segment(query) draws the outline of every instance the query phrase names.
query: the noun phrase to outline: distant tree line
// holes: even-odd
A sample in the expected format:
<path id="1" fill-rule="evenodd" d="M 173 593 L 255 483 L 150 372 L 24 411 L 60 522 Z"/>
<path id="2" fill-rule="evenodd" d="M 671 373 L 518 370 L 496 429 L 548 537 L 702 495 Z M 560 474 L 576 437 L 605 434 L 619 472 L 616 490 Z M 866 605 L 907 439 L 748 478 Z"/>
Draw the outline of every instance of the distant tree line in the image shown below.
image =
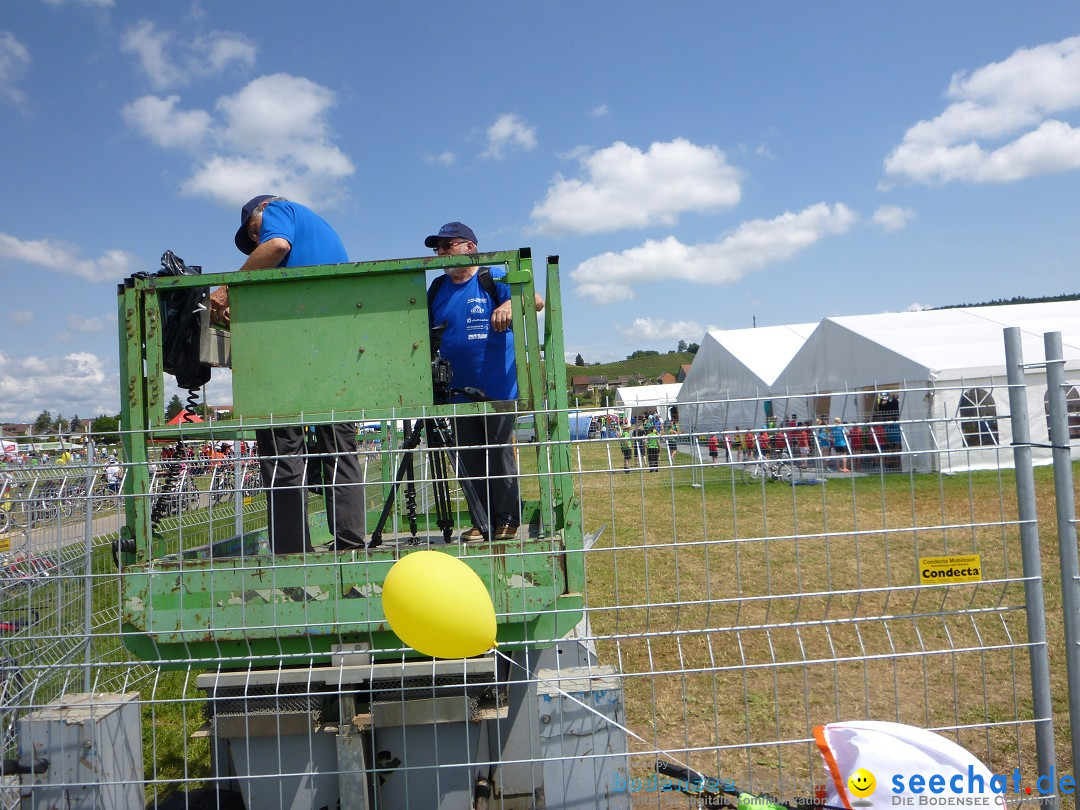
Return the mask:
<path id="1" fill-rule="evenodd" d="M 945 305 L 931 309 L 969 308 L 991 306 L 1057 302 L 1080 300 L 1080 293 L 1075 294 L 1063 294 L 1055 296 L 1030 297 L 1026 296 L 1017 296 L 1007 299 L 995 299 L 990 301 L 978 303 L 968 303 Z"/>
<path id="2" fill-rule="evenodd" d="M 679 340 L 676 349 L 667 351 L 667 354 L 680 353 L 685 353 L 696 354 L 700 347 L 698 343 L 688 343 L 683 340 Z M 660 356 L 661 352 L 654 350 L 636 350 L 626 357 L 626 360 L 633 360 L 646 357 Z M 575 358 L 574 365 L 578 367 L 585 367 L 589 365 L 602 365 L 600 362 L 588 363 L 584 360 L 582 354 L 578 353 Z"/>
<path id="3" fill-rule="evenodd" d="M 32 434 L 40 436 L 52 434 L 59 435 L 85 435 L 89 432 L 90 436 L 96 441 L 114 441 L 118 440 L 119 420 L 119 414 L 112 416 L 102 414 L 87 423 L 76 414 L 69 418 L 60 414 L 54 415 L 48 410 L 43 410 L 34 420 L 32 424 Z"/>

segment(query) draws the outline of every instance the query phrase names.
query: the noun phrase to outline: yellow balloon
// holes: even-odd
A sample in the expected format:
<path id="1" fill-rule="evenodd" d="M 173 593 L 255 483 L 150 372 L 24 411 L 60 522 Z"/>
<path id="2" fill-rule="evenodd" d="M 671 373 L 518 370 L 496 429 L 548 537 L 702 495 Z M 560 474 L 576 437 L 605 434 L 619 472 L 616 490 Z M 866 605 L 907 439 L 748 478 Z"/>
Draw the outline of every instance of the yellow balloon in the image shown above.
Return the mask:
<path id="1" fill-rule="evenodd" d="M 480 655 L 496 645 L 496 623 L 494 607 L 485 585 L 478 575 L 460 559 L 444 552 L 425 550 L 403 556 L 392 566 L 383 583 L 382 600 L 384 614 L 392 630 L 406 644 L 421 653 L 437 658 L 455 659 Z"/>

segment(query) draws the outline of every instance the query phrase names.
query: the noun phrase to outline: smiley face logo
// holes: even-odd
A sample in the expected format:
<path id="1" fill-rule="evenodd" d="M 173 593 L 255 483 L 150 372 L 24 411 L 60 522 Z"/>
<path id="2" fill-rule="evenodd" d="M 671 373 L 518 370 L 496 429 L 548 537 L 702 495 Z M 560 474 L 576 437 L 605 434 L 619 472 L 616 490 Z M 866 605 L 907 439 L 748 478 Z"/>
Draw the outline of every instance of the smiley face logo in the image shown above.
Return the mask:
<path id="1" fill-rule="evenodd" d="M 866 798 L 873 794 L 876 788 L 876 780 L 873 774 L 869 771 L 865 769 L 859 769 L 850 775 L 848 782 L 849 789 L 854 796 L 861 798 Z"/>

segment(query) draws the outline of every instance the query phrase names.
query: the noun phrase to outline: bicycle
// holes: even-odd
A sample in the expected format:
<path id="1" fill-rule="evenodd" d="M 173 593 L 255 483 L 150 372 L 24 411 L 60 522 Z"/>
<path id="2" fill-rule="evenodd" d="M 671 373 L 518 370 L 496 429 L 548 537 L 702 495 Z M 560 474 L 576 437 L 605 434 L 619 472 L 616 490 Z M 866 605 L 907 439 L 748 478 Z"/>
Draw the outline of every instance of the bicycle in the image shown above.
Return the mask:
<path id="1" fill-rule="evenodd" d="M 12 525 L 11 515 L 15 507 L 15 501 L 11 494 L 11 486 L 12 480 L 11 475 L 0 475 L 0 534 L 6 532 Z"/>
<path id="2" fill-rule="evenodd" d="M 741 478 L 744 484 L 760 484 L 772 481 L 780 481 L 791 486 L 801 478 L 801 470 L 789 457 L 785 456 L 774 459 L 761 459 L 744 464 L 741 470 Z"/>

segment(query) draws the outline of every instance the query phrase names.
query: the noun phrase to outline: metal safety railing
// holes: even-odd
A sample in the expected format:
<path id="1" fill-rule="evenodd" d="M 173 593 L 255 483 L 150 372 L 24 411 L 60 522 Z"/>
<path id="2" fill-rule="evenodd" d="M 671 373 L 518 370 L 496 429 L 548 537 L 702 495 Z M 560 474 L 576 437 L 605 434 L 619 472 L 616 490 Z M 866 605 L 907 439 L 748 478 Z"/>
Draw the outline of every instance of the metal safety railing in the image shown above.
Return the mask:
<path id="1" fill-rule="evenodd" d="M 123 604 L 112 552 L 119 528 L 91 510 L 10 534 L 16 551 L 30 552 L 0 581 L 1 693 L 5 756 L 18 759 L 51 705 L 96 693 L 139 738 L 138 768 L 102 777 L 103 784 L 153 806 L 174 793 L 212 786 L 285 806 L 287 786 L 304 783 L 319 796 L 363 795 L 369 807 L 421 806 L 417 781 L 392 794 L 388 785 L 423 770 L 424 757 L 446 758 L 436 780 L 444 796 L 460 796 L 459 771 L 474 795 L 481 776 L 490 791 L 488 807 L 511 806 L 523 796 L 591 794 L 611 807 L 633 807 L 629 785 L 648 779 L 658 758 L 731 779 L 747 789 L 803 797 L 828 778 L 814 743 L 814 726 L 840 720 L 884 719 L 937 731 L 967 749 L 996 774 L 1020 773 L 1025 786 L 1076 750 L 1052 706 L 1076 707 L 1077 601 L 1076 543 L 1067 414 L 1055 394 L 1066 385 L 1049 339 L 1045 362 L 1055 479 L 1024 450 L 1034 443 L 1024 429 L 1044 415 L 1027 413 L 1023 373 L 994 385 L 999 446 L 965 444 L 964 415 L 941 409 L 899 419 L 900 445 L 860 444 L 858 453 L 800 452 L 796 424 L 770 454 L 710 456 L 709 441 L 735 427 L 679 424 L 677 433 L 643 433 L 641 453 L 615 435 L 570 441 L 575 497 L 580 500 L 588 541 L 583 553 L 585 618 L 567 641 L 548 653 L 509 645 L 504 658 L 479 658 L 460 685 L 439 661 L 417 662 L 405 647 L 372 660 L 361 650 L 338 650 L 328 665 L 314 652 L 268 674 L 236 663 L 226 646 L 191 660 L 131 657 L 122 643 L 134 604 Z M 191 533 L 263 519 L 265 491 L 240 460 L 171 478 L 191 488 L 120 497 L 159 497 L 191 491 L 163 531 Z M 284 607 L 299 596 L 275 588 L 268 564 L 259 555 L 221 560 L 249 577 L 251 600 Z M 560 448 L 552 442 L 518 453 L 522 498 L 537 498 L 544 454 Z M 0 795 L 12 807 L 22 794 L 48 795 L 48 775 L 8 776 Z M 1060 583 L 1036 529 L 1046 529 L 1056 484 Z M 318 597 L 348 622 L 357 601 L 345 578 Z M 355 572 L 365 565 L 362 551 L 344 561 L 320 551 L 304 563 Z M 404 450 L 390 445 L 364 454 L 369 464 L 394 469 Z M 506 546 L 479 543 L 469 551 L 492 568 L 502 564 Z M 422 457 L 413 472 L 422 500 L 437 473 Z M 456 688 L 465 708 L 456 721 L 438 699 Z M 515 716 L 527 731 L 528 747 L 494 750 L 516 735 Z M 422 546 L 457 554 L 459 524 L 452 544 L 424 536 Z M 759 476 L 746 472 L 769 465 L 792 467 L 792 475 Z M 515 694 L 536 692 L 535 713 L 521 712 Z M 1053 677 L 1051 663 L 1065 650 L 1068 677 Z M 925 389 L 897 387 L 896 397 L 924 400 Z M 395 709 L 403 696 L 425 689 L 425 701 Z M 505 598 L 494 605 L 501 619 L 521 607 Z M 873 412 L 848 415 L 847 423 L 874 426 Z M 83 466 L 84 478 L 101 478 L 103 462 Z M 359 755 L 344 729 L 360 729 Z M 1009 370 L 1031 369 L 1010 352 Z M 372 486 L 370 509 L 378 507 L 383 492 Z M 589 739 L 590 750 L 571 747 L 570 739 Z M 1058 795 L 1035 793 L 1044 804 L 1055 805 Z M 151 482 L 165 475 L 162 468 L 144 471 Z M 1059 587 L 1065 612 L 1052 608 Z M 447 730 L 460 719 L 460 738 Z"/>

